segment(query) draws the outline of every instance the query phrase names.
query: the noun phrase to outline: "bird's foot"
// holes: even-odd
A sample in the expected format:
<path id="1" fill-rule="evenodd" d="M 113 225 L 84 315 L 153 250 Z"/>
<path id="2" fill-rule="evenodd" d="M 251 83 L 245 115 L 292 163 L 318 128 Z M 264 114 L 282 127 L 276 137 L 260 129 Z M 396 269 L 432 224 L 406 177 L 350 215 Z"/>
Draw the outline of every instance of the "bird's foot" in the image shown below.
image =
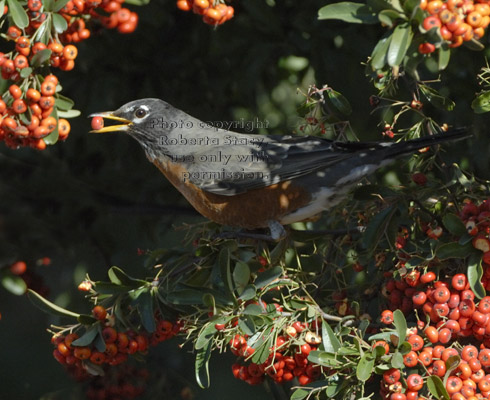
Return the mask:
<path id="1" fill-rule="evenodd" d="M 267 222 L 270 230 L 271 238 L 275 241 L 279 241 L 283 239 L 287 236 L 287 233 L 283 226 L 277 221 L 275 220 L 271 220 Z"/>

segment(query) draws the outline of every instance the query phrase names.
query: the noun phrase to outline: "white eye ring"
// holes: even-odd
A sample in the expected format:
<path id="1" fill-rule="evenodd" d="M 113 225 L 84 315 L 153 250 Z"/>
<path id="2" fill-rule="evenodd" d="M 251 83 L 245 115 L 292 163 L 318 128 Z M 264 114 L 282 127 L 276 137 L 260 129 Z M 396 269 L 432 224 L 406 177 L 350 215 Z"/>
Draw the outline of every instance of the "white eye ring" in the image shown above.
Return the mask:
<path id="1" fill-rule="evenodd" d="M 148 113 L 148 109 L 146 107 L 142 106 L 140 107 L 139 107 L 135 110 L 134 114 L 136 118 L 141 119 L 145 117 Z"/>

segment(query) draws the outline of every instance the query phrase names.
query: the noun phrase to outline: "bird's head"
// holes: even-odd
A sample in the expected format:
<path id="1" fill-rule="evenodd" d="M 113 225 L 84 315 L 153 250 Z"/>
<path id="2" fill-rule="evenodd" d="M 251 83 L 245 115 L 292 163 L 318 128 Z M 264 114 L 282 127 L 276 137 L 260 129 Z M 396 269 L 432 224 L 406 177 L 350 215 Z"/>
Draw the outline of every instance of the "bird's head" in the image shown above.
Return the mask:
<path id="1" fill-rule="evenodd" d="M 133 101 L 126 104 L 114 111 L 94 113 L 88 117 L 101 117 L 105 119 L 118 122 L 113 125 L 104 126 L 99 129 L 95 129 L 91 131 L 95 133 L 118 132 L 125 132 L 137 140 L 143 147 L 149 156 L 156 151 L 165 152 L 162 139 L 171 135 L 175 130 L 184 131 L 185 124 L 194 126 L 195 119 L 162 100 L 153 98 L 147 98 Z"/>

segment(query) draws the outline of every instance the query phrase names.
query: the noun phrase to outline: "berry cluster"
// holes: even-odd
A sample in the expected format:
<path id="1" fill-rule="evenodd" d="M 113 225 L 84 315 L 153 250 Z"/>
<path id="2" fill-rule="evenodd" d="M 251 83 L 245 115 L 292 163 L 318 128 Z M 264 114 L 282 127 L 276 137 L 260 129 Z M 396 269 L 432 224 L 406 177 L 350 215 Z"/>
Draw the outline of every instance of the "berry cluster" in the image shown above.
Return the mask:
<path id="1" fill-rule="evenodd" d="M 101 341 L 96 341 L 94 337 L 88 345 L 81 337 L 83 343 L 77 342 L 80 337 L 75 331 L 66 335 L 60 334 L 55 334 L 52 339 L 55 349 L 52 354 L 56 360 L 63 365 L 67 366 L 72 373 L 77 376 L 83 376 L 86 372 L 88 363 L 95 365 L 106 365 L 113 366 L 121 364 L 128 360 L 128 356 L 137 353 L 146 353 L 150 345 L 153 346 L 176 335 L 180 329 L 180 325 L 158 318 L 156 320 L 156 330 L 150 334 L 131 330 L 117 331 L 110 323 L 111 319 L 104 306 L 96 305 L 92 311 L 93 317 L 101 322 Z"/>
<path id="2" fill-rule="evenodd" d="M 450 42 L 449 47 L 458 47 L 474 38 L 479 39 L 483 36 L 487 27 L 490 22 L 490 6 L 487 0 L 480 0 L 473 2 L 473 0 L 449 0 L 445 1 L 437 0 L 421 0 L 420 4 L 420 8 L 429 14 L 422 22 L 422 26 L 425 32 L 435 27 L 443 40 Z M 423 54 L 428 54 L 434 52 L 436 47 L 433 43 L 428 42 L 424 42 L 419 45 L 419 52 Z"/>
<path id="3" fill-rule="evenodd" d="M 10 25 L 3 36 L 7 41 L 15 45 L 10 52 L 0 54 L 0 69 L 3 80 L 10 80 L 9 90 L 5 92 L 0 100 L 0 138 L 9 147 L 29 146 L 42 150 L 48 145 L 67 138 L 71 126 L 65 118 L 73 117 L 79 114 L 72 109 L 73 103 L 59 94 L 61 88 L 55 75 L 46 73 L 48 67 L 69 71 L 73 69 L 78 52 L 77 48 L 74 44 L 90 37 L 88 22 L 94 20 L 108 28 L 117 28 L 120 33 L 130 33 L 137 27 L 138 15 L 121 6 L 124 0 L 70 0 L 60 9 L 46 9 L 46 5 L 41 0 L 29 0 L 22 10 L 16 10 L 16 15 L 20 12 L 25 13 L 25 21 L 21 18 L 8 18 Z M 3 19 L 7 14 L 9 8 L 5 8 Z"/>
<path id="4" fill-rule="evenodd" d="M 89 400 L 127 400 L 140 398 L 145 392 L 147 388 L 150 375 L 150 371 L 146 368 L 138 368 L 127 363 L 116 368 L 112 368 L 105 371 L 105 376 L 97 376 L 90 379 L 88 386 L 85 391 L 86 398 Z"/>
<path id="5" fill-rule="evenodd" d="M 234 8 L 225 4 L 219 0 L 177 0 L 177 6 L 180 10 L 187 11 L 192 10 L 194 13 L 202 16 L 205 23 L 216 26 L 220 25 L 234 17 Z"/>
<path id="6" fill-rule="evenodd" d="M 266 376 L 270 377 L 275 383 L 280 383 L 292 381 L 296 376 L 300 385 L 306 385 L 318 379 L 322 374 L 322 367 L 314 364 L 308 360 L 308 356 L 311 351 L 316 350 L 321 341 L 320 336 L 308 328 L 308 324 L 297 321 L 286 328 L 284 334 L 277 337 L 275 345 L 271 348 L 271 352 L 265 362 L 258 364 L 252 362 L 245 364 L 236 363 L 232 365 L 232 372 L 235 378 L 242 380 L 251 385 L 261 384 Z M 229 344 L 232 353 L 237 356 L 242 357 L 246 360 L 250 358 L 255 351 L 253 348 L 248 345 L 246 337 L 240 335 L 236 335 L 232 339 Z"/>
<path id="7" fill-rule="evenodd" d="M 438 331 L 434 326 L 427 326 L 420 335 L 417 327 L 409 330 L 406 340 L 412 348 L 403 355 L 403 368 L 391 368 L 384 371 L 380 386 L 380 393 L 383 399 L 398 400 L 418 400 L 429 390 L 426 385 L 428 377 L 434 375 L 442 379 L 448 374 L 447 380 L 445 380 L 445 388 L 452 400 L 479 399 L 490 399 L 490 349 L 482 345 L 479 349 L 472 344 L 464 345 L 447 346 L 446 337 L 440 334 L 443 328 Z M 391 353 L 390 345 L 384 341 L 376 341 L 372 347 L 383 347 L 386 355 Z M 390 311 L 385 310 L 384 317 L 387 324 Z"/>

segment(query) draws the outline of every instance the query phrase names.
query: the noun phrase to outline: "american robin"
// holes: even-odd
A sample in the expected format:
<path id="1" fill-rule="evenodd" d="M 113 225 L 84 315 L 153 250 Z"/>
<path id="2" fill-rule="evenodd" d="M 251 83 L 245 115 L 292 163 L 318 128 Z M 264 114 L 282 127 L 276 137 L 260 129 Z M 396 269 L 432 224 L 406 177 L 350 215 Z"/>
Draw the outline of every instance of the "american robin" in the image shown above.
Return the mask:
<path id="1" fill-rule="evenodd" d="M 117 121 L 122 124 L 103 127 L 92 132 L 124 131 L 138 141 L 143 148 L 148 158 L 186 198 L 200 214 L 220 224 L 251 229 L 269 227 L 273 238 L 281 238 L 285 233 L 282 226 L 309 219 L 337 204 L 348 195 L 350 189 L 364 177 L 398 157 L 446 141 L 468 137 L 466 129 L 456 129 L 437 135 L 401 142 L 343 142 L 308 136 L 272 136 L 243 134 L 217 128 L 193 117 L 161 100 L 149 98 L 133 101 L 112 112 L 103 112 L 90 115 Z"/>

